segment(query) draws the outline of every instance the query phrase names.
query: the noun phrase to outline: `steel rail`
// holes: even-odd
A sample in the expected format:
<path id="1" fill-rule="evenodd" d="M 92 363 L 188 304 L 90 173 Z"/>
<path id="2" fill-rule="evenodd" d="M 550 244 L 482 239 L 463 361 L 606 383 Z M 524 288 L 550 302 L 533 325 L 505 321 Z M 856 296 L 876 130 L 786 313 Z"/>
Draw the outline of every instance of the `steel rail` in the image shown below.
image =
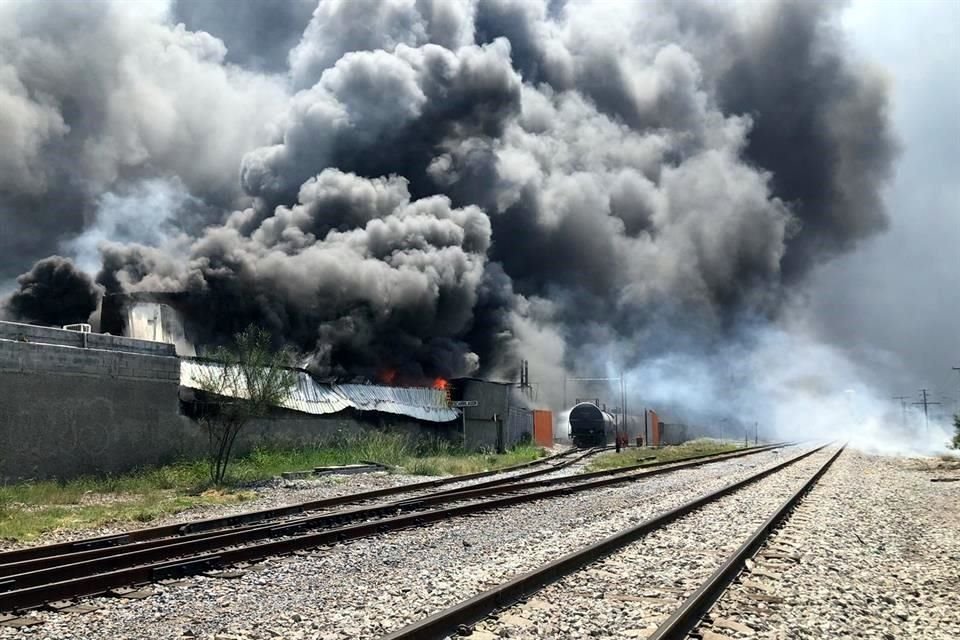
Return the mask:
<path id="1" fill-rule="evenodd" d="M 504 468 L 454 476 L 421 482 L 360 492 L 227 516 L 195 520 L 190 522 L 138 529 L 118 534 L 93 537 L 75 541 L 28 547 L 0 553 L 0 565 L 48 556 L 61 557 L 65 554 L 121 545 L 134 542 L 181 535 L 189 533 L 219 529 L 308 512 L 314 510 L 410 492 L 429 489 L 450 484 L 482 478 L 548 463 L 565 457 L 582 450 L 570 449 L 560 453 Z M 548 473 L 558 468 L 552 465 L 543 473 Z M 589 449 L 584 455 L 594 453 Z"/>
<path id="2" fill-rule="evenodd" d="M 585 483 L 598 478 L 642 470 L 639 476 L 627 476 L 623 479 L 615 479 L 613 483 L 630 481 L 639 478 L 767 451 L 782 445 L 768 445 L 760 447 L 700 455 L 679 461 L 669 461 L 604 470 L 596 472 L 528 482 L 505 484 L 475 489 L 471 486 L 461 489 L 427 494 L 415 498 L 315 515 L 287 521 L 274 521 L 230 529 L 207 531 L 70 553 L 59 556 L 51 556 L 0 565 L 0 592 L 25 585 L 39 584 L 46 580 L 73 577 L 83 572 L 108 571 L 124 563 L 110 558 L 130 559 L 135 552 L 165 548 L 173 550 L 167 557 L 172 558 L 184 548 L 184 543 L 214 538 L 228 540 L 225 536 L 232 536 L 241 543 L 330 526 L 341 526 L 364 519 L 386 517 L 399 513 L 419 510 L 430 506 L 564 484 Z M 17 584 L 8 581 L 4 584 L 3 578 L 14 578 Z M 153 553 L 150 558 L 156 560 L 161 557 Z"/>
<path id="3" fill-rule="evenodd" d="M 681 469 L 692 468 L 711 462 L 723 461 L 772 450 L 786 446 L 780 443 L 729 451 L 707 453 L 681 459 L 637 464 L 562 477 L 538 480 L 518 484 L 503 485 L 503 492 L 519 489 L 523 490 L 527 489 L 582 482 L 604 477 L 624 474 L 624 478 L 615 481 L 624 482 Z M 394 503 L 402 508 L 408 505 L 418 506 L 442 503 L 447 496 L 459 499 L 468 499 L 492 494 L 485 493 L 483 488 L 477 489 L 472 485 L 466 487 L 458 488 L 397 501 Z M 632 472 L 640 472 L 634 475 L 626 475 Z"/>
<path id="4" fill-rule="evenodd" d="M 648 640 L 683 640 L 695 628 L 717 600 L 742 571 L 747 560 L 753 556 L 764 544 L 771 534 L 789 515 L 797 505 L 813 488 L 844 450 L 845 444 L 833 455 L 755 531 L 700 587 L 683 602 L 665 622 L 658 627 Z"/>
<path id="5" fill-rule="evenodd" d="M 651 469 L 679 463 L 711 458 L 728 457 L 737 457 L 784 447 L 789 443 L 774 443 L 760 446 L 695 455 L 678 460 L 643 462 L 637 464 L 562 477 L 522 483 L 523 488 L 528 488 L 536 486 L 547 486 L 618 474 L 623 474 L 638 470 Z M 424 500 L 431 500 L 437 497 L 452 495 L 484 495 L 479 490 L 504 485 L 514 485 L 513 480 L 530 477 L 544 475 L 544 469 L 533 474 L 525 474 L 504 479 L 449 489 L 398 501 L 402 504 Z M 558 466 L 545 472 L 549 473 L 564 468 L 569 465 Z M 570 462 L 574 463 L 588 456 L 584 455 Z M 588 455 L 594 455 L 594 451 Z"/>
<path id="6" fill-rule="evenodd" d="M 298 533 L 300 526 L 283 524 L 242 531 L 229 531 L 201 539 L 185 541 L 175 540 L 167 546 L 118 554 L 110 557 L 84 561 L 19 574 L 0 577 L 0 611 L 13 611 L 40 605 L 46 602 L 104 593 L 113 588 L 199 573 L 227 565 L 258 560 L 284 553 L 416 526 L 451 518 L 606 486 L 760 452 L 755 450 L 731 453 L 725 458 L 717 457 L 678 463 L 631 476 L 599 479 L 571 487 L 567 486 L 511 495 L 468 504 L 412 513 L 311 533 Z M 489 490 L 499 492 L 516 491 L 516 487 L 494 487 Z M 288 536 L 278 540 L 255 542 L 269 536 Z M 461 496 L 447 496 L 453 500 L 462 500 Z"/>
<path id="7" fill-rule="evenodd" d="M 325 507 L 366 501 L 384 495 L 401 494 L 436 485 L 436 480 L 428 482 L 363 492 L 230 516 L 137 530 L 133 531 L 133 540 L 125 542 L 127 534 L 122 534 L 38 547 L 49 552 L 39 555 L 28 553 L 33 548 L 28 548 L 0 554 L 0 577 L 47 567 L 52 567 L 88 559 L 110 556 L 132 550 L 159 547 L 172 542 L 204 538 L 239 529 L 273 526 L 273 522 L 285 517 L 309 513 Z M 559 459 L 578 450 L 571 450 L 548 458 L 555 461 L 560 460 L 558 464 L 550 464 L 544 469 L 466 487 L 499 486 L 558 471 L 603 450 L 599 448 L 568 459 Z M 322 515 L 336 524 L 342 524 L 369 515 L 381 515 L 384 508 L 394 503 L 385 504 L 359 509 L 349 509 Z M 429 493 L 428 496 L 452 494 L 465 488 L 455 488 L 450 490 Z M 504 469 L 526 468 L 532 463 L 524 463 Z M 460 481 L 476 474 L 455 477 Z M 453 482 L 452 478 L 442 479 L 441 484 Z M 306 520 L 307 516 L 290 522 Z M 0 592 L 4 584 L 0 581 Z"/>
<path id="8" fill-rule="evenodd" d="M 651 532 L 663 527 L 706 505 L 771 475 L 820 451 L 828 445 L 823 445 L 686 503 L 634 526 L 620 531 L 598 542 L 573 552 L 512 579 L 500 585 L 385 636 L 381 640 L 415 640 L 441 638 L 482 619 L 496 610 L 504 608 L 573 572 L 613 553 Z"/>
<path id="9" fill-rule="evenodd" d="M 490 486 L 486 483 L 423 495 L 413 498 L 304 517 L 292 520 L 263 522 L 230 529 L 217 529 L 166 537 L 160 537 L 108 547 L 103 547 L 0 564 L 0 592 L 14 588 L 12 584 L 4 585 L 2 578 L 22 574 L 31 574 L 35 580 L 39 570 L 58 570 L 58 575 L 70 577 L 74 565 L 101 559 L 100 565 L 83 565 L 89 567 L 100 566 L 108 569 L 117 566 L 104 559 L 111 557 L 131 557 L 126 555 L 133 552 L 166 547 L 180 549 L 180 543 L 216 537 L 226 534 L 237 535 L 260 531 L 262 535 L 246 535 L 247 541 L 275 536 L 282 526 L 282 534 L 291 534 L 298 530 L 321 528 L 325 526 L 340 526 L 363 519 L 388 516 L 400 512 L 416 510 L 429 506 L 541 487 L 585 481 L 598 477 L 627 473 L 634 470 L 689 463 L 702 459 L 738 457 L 766 451 L 784 445 L 774 444 L 728 452 L 705 454 L 683 460 L 644 464 L 538 481 L 518 482 L 512 480 L 529 477 L 528 473 L 503 479 Z M 555 471 L 587 456 L 588 452 L 546 470 Z"/>

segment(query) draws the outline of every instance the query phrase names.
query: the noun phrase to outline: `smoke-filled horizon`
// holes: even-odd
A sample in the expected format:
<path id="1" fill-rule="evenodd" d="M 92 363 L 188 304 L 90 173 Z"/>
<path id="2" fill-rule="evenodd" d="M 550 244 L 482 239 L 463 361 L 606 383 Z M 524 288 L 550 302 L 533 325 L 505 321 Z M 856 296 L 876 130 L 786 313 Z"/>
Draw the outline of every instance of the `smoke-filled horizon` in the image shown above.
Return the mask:
<path id="1" fill-rule="evenodd" d="M 69 312 L 82 322 L 104 292 L 188 292 L 200 310 L 187 319 L 215 342 L 254 322 L 308 355 L 310 368 L 323 375 L 376 374 L 386 369 L 408 376 L 510 375 L 522 357 L 549 388 L 567 372 L 596 373 L 608 367 L 639 371 L 662 358 L 705 357 L 744 343 L 745 328 L 782 326 L 795 294 L 813 270 L 883 231 L 889 223 L 880 193 L 892 173 L 897 148 L 889 121 L 886 83 L 850 52 L 835 3 L 774 0 L 762 3 L 631 3 L 548 0 L 390 0 L 233 2 L 201 0 L 128 4 L 105 1 L 84 3 L 0 2 L 0 129 L 6 142 L 0 168 L 0 281 L 21 277 L 4 310 L 8 318 L 60 323 L 66 310 L 49 301 L 71 287 Z"/>

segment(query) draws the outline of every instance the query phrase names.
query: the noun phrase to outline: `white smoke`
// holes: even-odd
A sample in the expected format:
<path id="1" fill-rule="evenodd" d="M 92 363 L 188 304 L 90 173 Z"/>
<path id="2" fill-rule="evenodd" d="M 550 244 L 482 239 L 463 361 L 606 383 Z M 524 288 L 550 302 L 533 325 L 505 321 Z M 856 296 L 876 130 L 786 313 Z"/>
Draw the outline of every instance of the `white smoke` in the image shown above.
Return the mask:
<path id="1" fill-rule="evenodd" d="M 800 327 L 765 325 L 744 330 L 736 341 L 728 342 L 706 355 L 704 351 L 670 351 L 648 360 L 627 374 L 628 388 L 650 405 L 712 430 L 712 434 L 752 438 L 756 424 L 762 438 L 769 440 L 834 440 L 847 442 L 853 447 L 873 454 L 934 454 L 946 452 L 952 427 L 939 413 L 926 419 L 922 411 L 912 407 L 904 412 L 899 401 L 884 394 L 874 380 L 883 377 L 856 364 L 838 348 L 821 342 Z"/>
<path id="2" fill-rule="evenodd" d="M 101 267 L 101 247 L 110 242 L 121 243 L 134 243 L 154 247 L 166 245 L 179 235 L 177 217 L 185 208 L 202 206 L 201 202 L 187 192 L 182 182 L 178 178 L 145 180 L 120 193 L 108 192 L 99 199 L 94 223 L 77 236 L 64 244 L 64 248 L 73 258 L 79 268 L 94 275 Z"/>

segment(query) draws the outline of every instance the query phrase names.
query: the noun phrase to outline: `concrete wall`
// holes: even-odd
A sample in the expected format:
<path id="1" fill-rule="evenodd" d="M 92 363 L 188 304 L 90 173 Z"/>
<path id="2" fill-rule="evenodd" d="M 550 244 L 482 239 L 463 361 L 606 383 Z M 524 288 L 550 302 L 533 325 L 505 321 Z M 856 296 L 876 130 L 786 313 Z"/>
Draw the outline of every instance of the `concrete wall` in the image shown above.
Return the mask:
<path id="1" fill-rule="evenodd" d="M 165 461 L 181 455 L 193 455 L 200 441 L 190 423 L 178 414 L 179 361 L 169 345 L 94 334 L 81 334 L 63 330 L 0 322 L 0 479 L 7 480 L 30 477 L 68 477 L 83 473 L 123 471 L 139 465 Z"/>
<path id="2" fill-rule="evenodd" d="M 166 356 L 175 356 L 175 347 L 171 344 L 161 343 L 96 333 L 82 334 L 78 332 L 18 323 L 0 321 L 0 340 L 10 340 L 10 341 L 106 350 L 145 355 Z"/>
<path id="3" fill-rule="evenodd" d="M 28 478 L 73 477 L 78 475 L 124 472 L 140 466 L 166 463 L 181 458 L 196 458 L 205 455 L 208 440 L 204 427 L 182 414 L 179 395 L 180 361 L 174 354 L 174 345 L 96 334 L 82 334 L 50 328 L 0 322 L 0 483 Z M 238 439 L 235 453 L 242 454 L 261 444 L 305 446 L 378 429 L 419 437 L 442 438 L 459 437 L 459 423 L 428 423 L 390 414 L 349 410 L 326 416 L 316 416 L 278 409 L 271 417 L 249 423 Z"/>

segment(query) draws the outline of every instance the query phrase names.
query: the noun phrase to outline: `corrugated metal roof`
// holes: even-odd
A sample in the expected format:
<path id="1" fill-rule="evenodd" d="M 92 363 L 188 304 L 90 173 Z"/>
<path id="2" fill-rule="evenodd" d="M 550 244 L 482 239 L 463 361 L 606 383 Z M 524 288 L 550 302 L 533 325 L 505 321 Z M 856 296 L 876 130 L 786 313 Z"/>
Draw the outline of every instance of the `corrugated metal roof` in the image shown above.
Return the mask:
<path id="1" fill-rule="evenodd" d="M 372 385 L 344 384 L 334 385 L 335 389 L 349 399 L 357 409 L 383 412 L 410 416 L 423 420 L 439 422 L 446 422 L 456 419 L 459 413 L 448 406 L 445 391 L 429 388 L 403 388 Z"/>
<path id="2" fill-rule="evenodd" d="M 286 398 L 282 404 L 287 408 L 307 413 L 322 415 L 337 412 L 352 406 L 348 400 L 338 393 L 329 385 L 322 385 L 313 380 L 308 373 L 300 371 L 297 378 L 296 391 Z"/>
<path id="3" fill-rule="evenodd" d="M 330 414 L 349 408 L 365 411 L 377 411 L 408 416 L 427 421 L 444 422 L 456 419 L 459 415 L 457 411 L 448 407 L 445 393 L 440 390 L 421 388 L 398 388 L 373 385 L 334 385 L 318 383 L 307 372 L 297 371 L 296 382 L 289 395 L 281 404 L 284 408 L 316 415 Z M 211 375 L 221 364 L 181 358 L 181 386 L 199 390 L 202 377 Z M 237 390 L 226 390 L 231 397 L 242 397 L 242 392 Z"/>

